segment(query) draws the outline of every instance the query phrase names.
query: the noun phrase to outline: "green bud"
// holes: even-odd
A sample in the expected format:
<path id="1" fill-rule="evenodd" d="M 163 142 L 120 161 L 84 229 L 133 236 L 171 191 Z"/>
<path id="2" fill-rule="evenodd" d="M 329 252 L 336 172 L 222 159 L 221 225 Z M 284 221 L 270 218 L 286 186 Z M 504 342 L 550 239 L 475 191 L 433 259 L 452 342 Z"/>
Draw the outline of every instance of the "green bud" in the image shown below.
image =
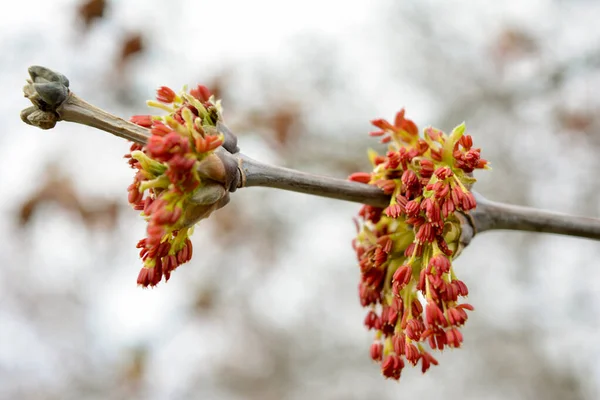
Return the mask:
<path id="1" fill-rule="evenodd" d="M 167 166 L 162 163 L 158 161 L 154 160 L 141 151 L 137 150 L 131 153 L 131 157 L 138 161 L 142 165 L 142 169 L 148 172 L 154 176 L 159 176 L 163 174 L 167 170 Z"/>

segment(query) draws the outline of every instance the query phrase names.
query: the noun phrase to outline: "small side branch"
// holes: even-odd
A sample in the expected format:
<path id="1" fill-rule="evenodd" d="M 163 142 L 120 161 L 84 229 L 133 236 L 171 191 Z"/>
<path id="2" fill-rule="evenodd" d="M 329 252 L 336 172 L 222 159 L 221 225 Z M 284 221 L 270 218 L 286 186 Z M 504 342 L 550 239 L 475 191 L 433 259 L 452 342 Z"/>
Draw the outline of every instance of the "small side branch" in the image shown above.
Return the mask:
<path id="1" fill-rule="evenodd" d="M 111 133 L 116 136 L 144 145 L 150 136 L 149 130 L 115 116 L 84 101 L 73 93 L 70 93 L 68 99 L 56 110 L 61 120 L 82 124 Z"/>
<path id="2" fill-rule="evenodd" d="M 30 77 L 23 89 L 24 95 L 34 105 L 25 109 L 21 113 L 21 118 L 25 123 L 44 129 L 52 129 L 58 121 L 67 121 L 85 125 L 105 131 L 122 138 L 144 145 L 150 136 L 149 130 L 122 119 L 88 103 L 69 90 L 69 80 L 63 75 L 41 66 L 33 66 L 28 69 Z"/>

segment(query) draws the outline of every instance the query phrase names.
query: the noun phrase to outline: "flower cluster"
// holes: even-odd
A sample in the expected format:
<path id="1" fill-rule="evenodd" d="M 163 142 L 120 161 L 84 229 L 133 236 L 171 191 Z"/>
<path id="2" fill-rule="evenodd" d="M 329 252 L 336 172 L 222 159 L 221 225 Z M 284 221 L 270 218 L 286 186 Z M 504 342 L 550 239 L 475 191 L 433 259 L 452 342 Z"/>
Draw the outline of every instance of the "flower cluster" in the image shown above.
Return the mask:
<path id="1" fill-rule="evenodd" d="M 138 115 L 131 117 L 131 121 L 150 130 L 151 135 L 145 146 L 133 144 L 126 156 L 131 167 L 137 171 L 133 182 L 128 189 L 128 199 L 134 209 L 139 210 L 147 221 L 147 237 L 139 241 L 140 256 L 144 263 L 138 277 L 138 284 L 145 287 L 158 285 L 163 276 L 168 280 L 172 271 L 180 265 L 190 260 L 192 256 L 192 244 L 189 238 L 192 232 L 194 222 L 201 216 L 211 212 L 220 202 L 228 200 L 228 191 L 201 173 L 201 166 L 212 160 L 214 150 L 224 142 L 224 136 L 215 129 L 221 114 L 220 102 L 215 100 L 206 86 L 200 86 L 188 92 L 184 91 L 178 94 L 168 87 L 160 87 L 157 91 L 157 102 L 149 100 L 148 105 L 167 111 L 167 116 Z M 203 191 L 204 202 L 197 199 L 199 191 Z"/>
<path id="2" fill-rule="evenodd" d="M 456 277 L 452 262 L 457 253 L 461 229 L 457 213 L 465 213 L 475 208 L 476 202 L 469 188 L 475 181 L 471 174 L 475 169 L 488 168 L 488 162 L 480 157 L 480 149 L 473 148 L 472 137 L 464 134 L 464 124 L 455 128 L 450 135 L 431 127 L 424 130 L 422 138 L 414 122 L 406 118 L 402 109 L 396 116 L 394 124 L 382 119 L 371 121 L 378 131 L 371 132 L 371 136 L 381 137 L 381 142 L 389 144 L 386 155 L 380 155 L 371 150 L 368 154 L 374 169 L 371 173 L 354 173 L 349 180 L 376 185 L 390 196 L 390 204 L 385 209 L 366 205 L 359 212 L 360 222 L 358 234 L 353 244 L 359 263 L 361 274 L 359 293 L 361 304 L 370 309 L 364 321 L 367 328 L 375 331 L 375 338 L 370 350 L 371 359 L 381 363 L 382 374 L 388 378 L 399 379 L 406 361 L 414 366 L 421 362 L 422 373 L 439 362 L 423 347 L 426 340 L 433 350 L 460 347 L 463 337 L 459 329 L 467 320 L 467 311 L 473 311 L 471 304 L 459 304 L 459 298 L 468 295 L 467 285 Z"/>

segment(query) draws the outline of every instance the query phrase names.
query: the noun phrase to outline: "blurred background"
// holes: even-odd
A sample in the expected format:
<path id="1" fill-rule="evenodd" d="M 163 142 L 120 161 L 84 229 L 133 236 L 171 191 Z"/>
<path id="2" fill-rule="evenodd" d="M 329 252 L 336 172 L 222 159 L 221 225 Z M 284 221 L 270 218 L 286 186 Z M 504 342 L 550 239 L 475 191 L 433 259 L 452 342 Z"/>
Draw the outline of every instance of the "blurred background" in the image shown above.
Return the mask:
<path id="1" fill-rule="evenodd" d="M 4 125 L 0 138 L 0 399 L 395 399 L 408 397 L 458 399 L 597 399 L 600 395 L 600 245 L 594 241 L 546 235 L 493 232 L 478 236 L 457 262 L 458 274 L 470 286 L 470 301 L 476 308 L 464 330 L 464 348 L 439 355 L 440 364 L 425 375 L 407 367 L 400 382 L 386 381 L 368 355 L 373 335 L 365 330 L 357 292 L 359 273 L 351 244 L 358 205 L 262 188 L 243 189 L 233 194 L 231 203 L 196 228 L 193 260 L 152 291 L 135 286 L 140 265 L 135 244 L 145 233 L 144 221 L 128 206 L 126 189 L 134 176 L 123 157 L 129 144 L 94 129 L 62 122 L 49 132 L 22 124 L 18 112 L 30 104 L 21 96 L 29 65 L 41 64 L 66 74 L 75 93 L 98 106 L 123 117 L 147 113 L 145 102 L 159 85 L 206 84 L 223 99 L 226 123 L 238 134 L 242 151 L 258 160 L 343 178 L 353 171 L 368 170 L 367 147 L 381 148 L 367 135 L 371 118 L 391 118 L 402 106 L 416 123 L 449 130 L 463 121 L 494 170 L 478 174 L 477 190 L 491 199 L 596 217 L 600 215 L 600 182 L 597 178 L 600 146 L 600 2 L 580 0 L 492 1 L 319 1 L 33 0 L 10 3 L 0 24 L 0 117 Z"/>

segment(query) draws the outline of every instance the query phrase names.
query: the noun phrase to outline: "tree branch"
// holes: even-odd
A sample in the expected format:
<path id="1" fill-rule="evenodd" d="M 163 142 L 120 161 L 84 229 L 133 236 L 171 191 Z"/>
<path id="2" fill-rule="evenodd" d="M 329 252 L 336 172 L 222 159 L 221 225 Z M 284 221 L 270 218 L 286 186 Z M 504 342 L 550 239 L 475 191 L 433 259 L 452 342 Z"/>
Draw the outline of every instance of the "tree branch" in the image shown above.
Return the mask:
<path id="1" fill-rule="evenodd" d="M 57 111 L 62 120 L 82 124 L 111 133 L 116 136 L 144 145 L 150 136 L 148 129 L 142 127 L 122 119 L 100 109 L 86 102 L 71 92 L 67 100 Z"/>
<path id="2" fill-rule="evenodd" d="M 312 195 L 372 205 L 378 207 L 386 207 L 389 203 L 389 196 L 386 195 L 377 187 L 326 176 L 311 174 L 277 166 L 270 165 L 254 160 L 243 154 L 240 154 L 240 162 L 245 179 L 244 187 L 261 186 L 292 191 Z"/>
<path id="3" fill-rule="evenodd" d="M 562 213 L 555 212 L 508 204 L 496 202 L 484 198 L 481 194 L 474 192 L 477 202 L 477 208 L 471 214 L 476 224 L 477 232 L 483 232 L 491 230 L 511 230 L 568 235 L 591 239 L 600 240 L 600 219 L 587 217 L 574 216 Z"/>
<path id="4" fill-rule="evenodd" d="M 24 122 L 48 130 L 61 120 L 87 125 L 110 133 L 125 139 L 144 144 L 150 136 L 149 130 L 110 114 L 84 101 L 69 91 L 67 78 L 42 67 L 31 67 L 29 71 L 31 77 L 24 89 L 25 96 L 32 101 L 33 106 L 22 111 L 21 116 Z M 224 148 L 219 148 L 218 155 L 237 165 L 237 176 L 231 178 L 233 182 L 238 182 L 237 187 L 263 186 L 370 205 L 383 208 L 389 204 L 389 197 L 375 186 L 330 177 L 311 174 L 263 163 L 237 152 L 237 147 L 232 154 Z M 468 245 L 473 236 L 478 233 L 493 230 L 511 230 L 560 234 L 600 240 L 600 219 L 574 216 L 490 201 L 474 191 L 477 201 L 477 208 L 468 215 L 463 215 L 463 231 L 460 239 L 464 246 Z M 225 126 L 220 124 L 227 135 L 232 135 Z"/>

